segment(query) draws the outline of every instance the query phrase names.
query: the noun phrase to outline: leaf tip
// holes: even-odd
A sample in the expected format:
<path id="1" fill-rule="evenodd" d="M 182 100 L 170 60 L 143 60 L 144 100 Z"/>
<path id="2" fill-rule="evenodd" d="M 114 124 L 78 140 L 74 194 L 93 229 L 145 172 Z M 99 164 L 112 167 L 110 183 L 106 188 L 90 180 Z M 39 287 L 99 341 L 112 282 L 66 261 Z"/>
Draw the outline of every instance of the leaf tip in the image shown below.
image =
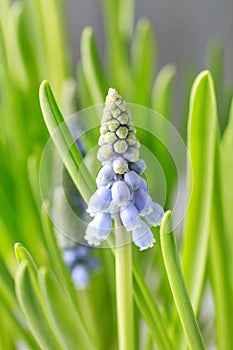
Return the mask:
<path id="1" fill-rule="evenodd" d="M 170 210 L 166 211 L 163 217 L 161 222 L 160 231 L 162 234 L 166 233 L 170 233 L 172 230 L 171 220 L 172 212 L 173 211 Z"/>

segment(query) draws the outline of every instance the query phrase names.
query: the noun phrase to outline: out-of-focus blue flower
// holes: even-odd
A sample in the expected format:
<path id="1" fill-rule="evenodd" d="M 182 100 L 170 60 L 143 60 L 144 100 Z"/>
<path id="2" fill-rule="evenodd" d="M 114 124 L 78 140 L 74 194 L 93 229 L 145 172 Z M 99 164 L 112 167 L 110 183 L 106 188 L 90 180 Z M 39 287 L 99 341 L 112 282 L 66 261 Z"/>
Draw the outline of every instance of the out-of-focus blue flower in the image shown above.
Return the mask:
<path id="1" fill-rule="evenodd" d="M 139 158 L 139 152 L 140 144 L 136 137 L 136 131 L 134 127 L 130 113 L 127 111 L 126 104 L 118 93 L 113 89 L 109 89 L 101 122 L 99 145 L 100 146 L 97 156 L 102 163 L 103 167 L 99 172 L 96 181 L 98 189 L 90 199 L 87 211 L 95 218 L 89 223 L 86 231 L 85 238 L 90 245 L 97 246 L 110 235 L 112 227 L 112 220 L 117 211 L 119 213 L 122 223 L 127 231 L 132 231 L 132 238 L 135 244 L 142 250 L 152 247 L 155 241 L 152 233 L 149 227 L 143 220 L 145 219 L 149 225 L 157 226 L 160 222 L 164 212 L 160 210 L 161 206 L 153 202 L 149 194 L 146 181 L 141 177 L 146 167 L 145 161 Z"/>
<path id="2" fill-rule="evenodd" d="M 81 245 L 75 244 L 74 245 L 63 248 L 63 252 L 62 256 L 65 263 L 69 269 L 71 273 L 71 277 L 74 284 L 76 288 L 80 290 L 84 289 L 88 287 L 90 282 L 90 273 L 99 269 L 100 265 L 99 261 L 96 257 L 92 256 L 93 249 L 89 247 Z"/>

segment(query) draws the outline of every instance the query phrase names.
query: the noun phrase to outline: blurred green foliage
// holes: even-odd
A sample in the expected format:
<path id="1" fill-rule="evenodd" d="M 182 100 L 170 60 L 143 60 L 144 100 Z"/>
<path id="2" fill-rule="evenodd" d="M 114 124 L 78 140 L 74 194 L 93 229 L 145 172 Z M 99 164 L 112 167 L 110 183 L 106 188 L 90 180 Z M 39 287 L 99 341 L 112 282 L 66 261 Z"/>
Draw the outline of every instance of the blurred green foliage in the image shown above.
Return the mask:
<path id="1" fill-rule="evenodd" d="M 64 13 L 66 3 L 59 0 L 18 0 L 13 3 L 7 0 L 0 0 L 0 116 L 1 122 L 0 145 L 0 238 L 0 349 L 8 350 L 15 349 L 117 349 L 117 338 L 114 270 L 114 255 L 110 250 L 102 249 L 97 252 L 102 262 L 102 272 L 92 276 L 91 286 L 86 291 L 76 291 L 62 257 L 56 238 L 55 229 L 46 214 L 45 207 L 50 207 L 52 203 L 42 203 L 39 185 L 39 169 L 41 156 L 49 136 L 57 126 L 64 122 L 64 116 L 95 104 L 103 103 L 108 87 L 114 86 L 127 101 L 154 109 L 170 122 L 174 124 L 175 106 L 176 69 L 172 64 L 167 64 L 156 74 L 156 41 L 150 21 L 144 18 L 134 22 L 134 0 L 102 0 L 106 47 L 106 55 L 101 62 L 92 27 L 83 29 L 80 45 L 80 61 L 74 73 L 67 43 Z M 206 287 L 211 285 L 215 311 L 214 323 L 207 319 L 211 327 L 210 333 L 205 333 L 205 324 L 199 323 L 206 345 L 216 342 L 219 350 L 231 350 L 233 346 L 231 333 L 232 297 L 233 279 L 231 271 L 233 251 L 232 222 L 233 201 L 232 188 L 233 107 L 229 112 L 232 90 L 225 84 L 223 50 L 220 43 L 211 43 L 206 50 L 206 67 L 212 71 L 199 74 L 191 88 L 197 68 L 188 70 L 184 85 L 180 131 L 187 144 L 192 167 L 188 175 L 189 180 L 188 195 L 191 199 L 179 245 L 182 247 L 180 256 L 184 278 L 194 311 L 198 320 L 203 307 L 202 302 Z M 158 243 L 155 249 L 141 253 L 133 248 L 133 280 L 135 311 L 136 349 L 153 349 L 154 345 L 161 349 L 187 348 L 190 332 L 183 324 L 183 310 L 177 302 L 177 290 L 169 274 L 169 260 L 163 248 L 164 241 L 160 242 L 159 232 L 155 228 L 154 233 Z M 167 209 L 171 206 L 177 180 L 173 162 L 165 148 L 158 140 L 139 130 L 140 143 L 147 145 L 161 163 L 165 173 L 168 190 L 166 201 Z M 83 178 L 89 185 L 80 187 L 75 175 L 82 161 L 82 155 L 74 144 L 69 150 L 65 165 L 79 191 L 87 199 L 92 191 L 93 185 L 88 169 L 82 169 Z M 68 129 L 65 124 L 54 140 L 61 155 L 65 153 L 73 141 Z M 46 179 L 49 188 L 53 189 L 52 163 L 49 165 Z M 87 150 L 92 146 L 95 138 L 87 137 L 85 143 Z M 40 92 L 42 112 L 39 103 L 39 85 L 45 79 L 51 84 L 43 83 Z M 145 128 L 150 128 L 152 122 L 145 117 Z M 159 130 L 169 142 L 166 130 Z M 23 243 L 15 245 L 16 262 L 13 247 L 16 242 Z"/>

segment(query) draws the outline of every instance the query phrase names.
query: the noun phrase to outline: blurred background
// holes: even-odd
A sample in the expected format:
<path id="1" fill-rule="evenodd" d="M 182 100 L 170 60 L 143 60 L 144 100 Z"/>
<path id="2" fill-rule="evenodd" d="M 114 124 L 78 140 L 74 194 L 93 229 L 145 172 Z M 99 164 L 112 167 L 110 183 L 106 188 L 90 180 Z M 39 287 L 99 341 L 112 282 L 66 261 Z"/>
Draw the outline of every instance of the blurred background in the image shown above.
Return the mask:
<path id="1" fill-rule="evenodd" d="M 158 68 L 160 68 L 167 63 L 171 63 L 175 64 L 181 73 L 185 65 L 189 62 L 197 64 L 200 70 L 205 68 L 205 59 L 203 53 L 209 40 L 220 40 L 224 45 L 227 76 L 229 80 L 233 77 L 232 66 L 233 46 L 233 2 L 230 0 L 198 0 L 194 1 L 190 0 L 136 0 L 136 19 L 143 16 L 147 17 L 152 21 L 157 40 Z M 74 49 L 74 56 L 77 61 L 79 54 L 79 44 L 82 29 L 87 25 L 92 25 L 95 31 L 98 44 L 100 49 L 104 51 L 104 35 L 102 21 L 101 0 L 66 0 L 67 6 L 67 14 L 68 18 L 67 22 L 71 45 Z"/>
<path id="2" fill-rule="evenodd" d="M 185 87 L 185 82 L 188 76 L 192 76 L 204 69 L 210 68 L 206 62 L 206 49 L 209 44 L 221 43 L 224 53 L 224 77 L 227 86 L 232 81 L 233 75 L 232 63 L 233 51 L 233 1 L 229 0 L 198 0 L 194 1 L 190 0 L 136 0 L 135 19 L 142 17 L 146 17 L 151 20 L 156 37 L 157 43 L 157 72 L 167 63 L 173 63 L 177 69 L 175 98 L 176 98 L 175 118 L 177 127 L 180 127 L 181 111 L 179 107 L 182 103 L 184 97 L 181 92 Z M 99 52 L 102 57 L 105 51 L 104 43 L 105 39 L 103 24 L 103 16 L 101 8 L 101 0 L 66 0 L 67 22 L 67 28 L 70 44 L 73 49 L 72 55 L 76 64 L 79 59 L 79 44 L 82 31 L 85 26 L 91 25 L 94 29 Z"/>

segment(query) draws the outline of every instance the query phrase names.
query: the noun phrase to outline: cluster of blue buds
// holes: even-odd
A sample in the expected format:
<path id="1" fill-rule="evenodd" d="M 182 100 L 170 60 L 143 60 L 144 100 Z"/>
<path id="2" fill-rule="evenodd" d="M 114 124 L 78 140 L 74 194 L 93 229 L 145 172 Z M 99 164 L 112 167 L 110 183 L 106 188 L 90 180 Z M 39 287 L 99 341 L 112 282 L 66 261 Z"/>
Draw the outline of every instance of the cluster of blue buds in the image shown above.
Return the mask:
<path id="1" fill-rule="evenodd" d="M 72 246 L 66 247 L 63 251 L 63 259 L 70 271 L 72 280 L 75 286 L 78 290 L 82 290 L 87 288 L 89 286 L 91 273 L 99 269 L 99 260 L 92 255 L 92 248 L 81 245 L 76 244 Z"/>
<path id="2" fill-rule="evenodd" d="M 112 229 L 112 223 L 115 213 L 119 214 L 122 223 L 126 230 L 132 232 L 132 241 L 142 250 L 152 247 L 155 241 L 154 237 L 150 229 L 149 225 L 156 226 L 160 224 L 164 211 L 160 204 L 153 202 L 149 194 L 146 181 L 141 177 L 146 167 L 145 162 L 139 158 L 139 152 L 140 144 L 136 137 L 136 131 L 132 119 L 125 102 L 115 89 L 110 88 L 107 95 L 101 123 L 99 142 L 98 143 L 100 147 L 97 156 L 103 166 L 100 170 L 96 179 L 97 189 L 89 200 L 87 211 L 94 219 L 89 223 L 84 237 L 91 246 L 99 246 L 101 242 L 107 239 Z"/>

